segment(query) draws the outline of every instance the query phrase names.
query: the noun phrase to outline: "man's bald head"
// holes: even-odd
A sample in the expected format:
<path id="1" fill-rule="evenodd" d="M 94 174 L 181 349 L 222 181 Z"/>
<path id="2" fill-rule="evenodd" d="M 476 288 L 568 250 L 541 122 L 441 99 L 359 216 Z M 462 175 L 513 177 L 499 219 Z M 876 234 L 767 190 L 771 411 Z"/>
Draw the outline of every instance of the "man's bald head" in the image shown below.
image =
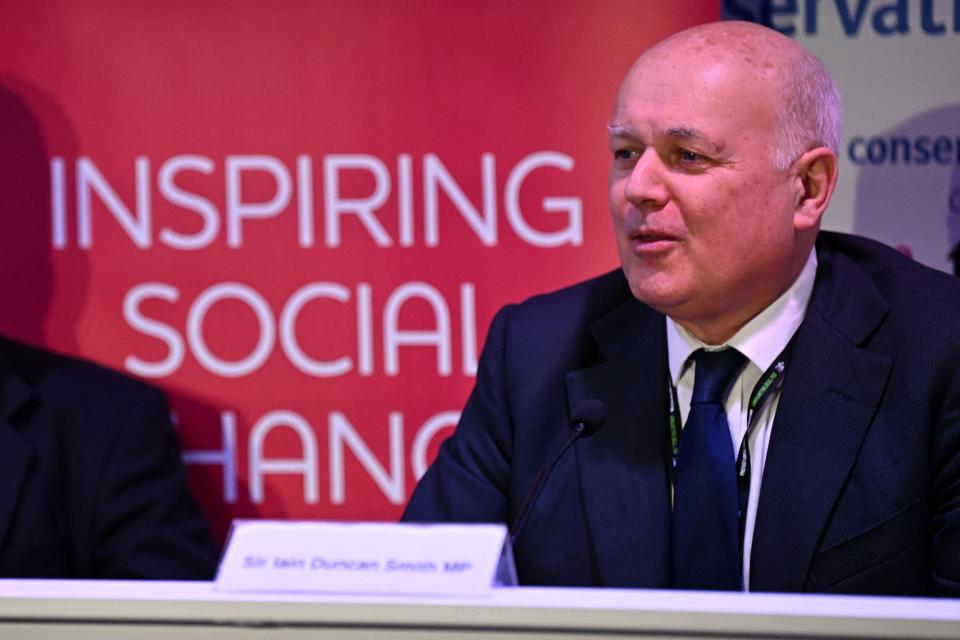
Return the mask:
<path id="1" fill-rule="evenodd" d="M 841 116 L 839 91 L 829 72 L 820 60 L 794 41 L 774 30 L 750 22 L 724 21 L 696 26 L 673 35 L 650 48 L 636 61 L 625 79 L 626 84 L 638 69 L 651 64 L 669 64 L 673 60 L 688 65 L 691 61 L 718 65 L 730 73 L 737 72 L 748 76 L 760 86 L 765 85 L 773 89 L 776 137 L 772 150 L 772 162 L 778 170 L 785 171 L 796 158 L 809 149 L 821 146 L 830 148 L 835 154 L 839 153 Z"/>
<path id="2" fill-rule="evenodd" d="M 784 292 L 797 277 L 810 254 L 836 182 L 837 93 L 823 66 L 800 46 L 773 30 L 747 23 L 725 22 L 691 28 L 655 45 L 636 61 L 622 84 L 609 127 L 611 149 L 610 202 L 622 265 L 635 298 L 671 317 L 706 344 L 721 344 Z"/>

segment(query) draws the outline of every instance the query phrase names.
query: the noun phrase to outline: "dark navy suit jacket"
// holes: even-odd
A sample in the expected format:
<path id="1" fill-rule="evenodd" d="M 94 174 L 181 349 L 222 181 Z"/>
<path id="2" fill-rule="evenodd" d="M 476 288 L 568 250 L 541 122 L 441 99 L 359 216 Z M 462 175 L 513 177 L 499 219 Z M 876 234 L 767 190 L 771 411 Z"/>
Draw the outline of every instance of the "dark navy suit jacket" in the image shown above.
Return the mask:
<path id="1" fill-rule="evenodd" d="M 751 562 L 750 589 L 756 591 L 960 595 L 960 280 L 921 266 L 886 247 L 861 238 L 823 232 L 817 242 L 818 270 L 812 299 L 793 348 L 772 431 L 758 507 Z M 587 398 L 605 403 L 609 415 L 597 433 L 579 440 L 559 459 L 514 546 L 519 576 L 524 584 L 667 588 L 671 518 L 667 444 L 668 374 L 664 317 L 633 298 L 620 270 L 584 283 L 501 310 L 490 328 L 474 389 L 457 428 L 415 490 L 403 518 L 412 521 L 513 521 L 535 477 L 568 435 L 571 410 Z"/>
<path id="2" fill-rule="evenodd" d="M 104 368 L 0 339 L 0 577 L 152 579 L 213 579 L 218 553 L 200 512 L 186 488 L 183 465 L 170 423 L 167 402 L 160 391 Z"/>

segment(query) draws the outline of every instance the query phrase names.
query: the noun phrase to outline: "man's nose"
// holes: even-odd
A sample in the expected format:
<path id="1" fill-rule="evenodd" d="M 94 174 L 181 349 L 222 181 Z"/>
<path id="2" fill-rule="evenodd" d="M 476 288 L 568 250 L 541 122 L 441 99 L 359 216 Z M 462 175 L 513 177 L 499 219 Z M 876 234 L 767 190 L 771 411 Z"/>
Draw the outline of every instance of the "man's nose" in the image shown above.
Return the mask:
<path id="1" fill-rule="evenodd" d="M 641 210 L 654 209 L 663 206 L 668 198 L 668 192 L 664 179 L 665 165 L 655 149 L 648 147 L 636 161 L 624 187 L 626 200 Z"/>

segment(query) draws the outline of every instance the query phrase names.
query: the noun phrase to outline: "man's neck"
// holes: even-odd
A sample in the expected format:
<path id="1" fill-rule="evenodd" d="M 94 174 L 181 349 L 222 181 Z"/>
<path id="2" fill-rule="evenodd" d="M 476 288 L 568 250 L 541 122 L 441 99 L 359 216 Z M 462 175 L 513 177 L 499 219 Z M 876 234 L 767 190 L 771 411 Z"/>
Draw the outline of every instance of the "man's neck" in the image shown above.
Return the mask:
<path id="1" fill-rule="evenodd" d="M 809 253 L 799 262 L 782 285 L 774 289 L 772 293 L 760 299 L 759 303 L 749 306 L 734 307 L 732 311 L 726 314 L 718 313 L 710 315 L 705 320 L 671 317 L 673 321 L 702 343 L 711 346 L 718 346 L 726 343 L 751 321 L 775 303 L 794 287 L 806 269 L 811 271 L 806 275 L 811 279 L 809 284 L 812 288 L 812 279 L 815 274 L 815 250 L 811 248 Z M 813 265 L 808 267 L 812 259 Z"/>
<path id="2" fill-rule="evenodd" d="M 815 253 L 811 253 L 799 275 L 785 292 L 732 335 L 714 342 L 708 342 L 694 335 L 668 317 L 666 326 L 669 364 L 672 377 L 676 384 L 679 379 L 690 354 L 702 347 L 732 346 L 742 353 L 761 371 L 768 369 L 782 351 L 802 323 L 811 299 L 816 276 L 817 262 Z"/>
<path id="3" fill-rule="evenodd" d="M 704 326 L 692 322 L 676 319 L 673 320 L 699 341 L 709 346 L 719 346 L 725 343 L 731 338 L 754 317 L 759 313 L 759 309 L 757 312 L 741 320 L 735 320 L 725 324 L 714 323 Z"/>

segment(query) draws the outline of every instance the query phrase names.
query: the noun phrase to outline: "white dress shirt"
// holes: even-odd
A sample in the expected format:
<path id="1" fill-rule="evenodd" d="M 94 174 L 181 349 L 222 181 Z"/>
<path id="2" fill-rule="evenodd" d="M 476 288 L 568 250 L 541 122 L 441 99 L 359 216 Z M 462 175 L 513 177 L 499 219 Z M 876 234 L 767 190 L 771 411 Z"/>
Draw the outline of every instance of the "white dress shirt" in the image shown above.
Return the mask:
<path id="1" fill-rule="evenodd" d="M 703 348 L 711 350 L 727 346 L 735 348 L 748 358 L 748 362 L 730 389 L 725 405 L 734 452 L 738 452 L 748 425 L 747 419 L 749 400 L 756 383 L 784 349 L 803 320 L 813 289 L 817 263 L 815 250 L 811 252 L 802 270 L 790 288 L 765 309 L 751 320 L 723 345 L 706 345 L 667 317 L 666 328 L 670 375 L 676 390 L 682 419 L 685 424 L 689 412 L 694 382 L 695 366 L 691 356 L 694 351 Z M 774 418 L 780 395 L 778 391 L 771 395 L 754 418 L 755 425 L 750 434 L 748 443 L 751 467 L 749 494 L 745 523 L 743 558 L 743 583 L 749 591 L 750 560 L 753 534 L 763 472 Z M 789 361 L 785 375 L 789 378 Z"/>

